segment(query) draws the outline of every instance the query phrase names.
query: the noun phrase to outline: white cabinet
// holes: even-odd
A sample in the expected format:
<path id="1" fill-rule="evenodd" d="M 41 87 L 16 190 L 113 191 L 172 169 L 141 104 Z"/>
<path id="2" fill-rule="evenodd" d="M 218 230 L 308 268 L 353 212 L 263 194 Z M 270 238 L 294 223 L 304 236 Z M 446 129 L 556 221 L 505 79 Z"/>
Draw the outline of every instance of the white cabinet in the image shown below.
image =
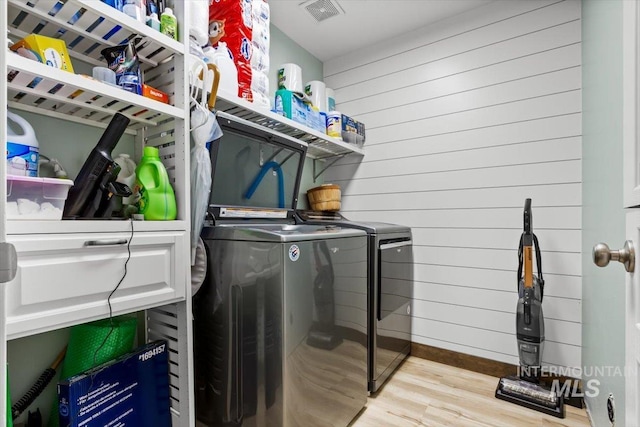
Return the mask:
<path id="1" fill-rule="evenodd" d="M 7 330 L 10 339 L 76 324 L 78 319 L 89 320 L 109 316 L 109 307 L 105 302 L 114 288 L 122 281 L 110 300 L 114 315 L 184 300 L 186 291 L 184 280 L 187 266 L 183 258 L 188 242 L 187 234 L 183 232 L 134 232 L 133 239 L 130 233 L 89 233 L 10 236 L 9 241 L 14 244 L 18 255 L 18 272 L 15 280 L 8 285 L 6 306 Z M 131 253 L 125 274 L 124 264 Z"/>
<path id="2" fill-rule="evenodd" d="M 18 270 L 14 281 L 0 285 L 0 425 L 5 425 L 6 383 L 5 369 L 6 349 L 12 339 L 108 317 L 111 311 L 107 299 L 117 286 L 109 300 L 113 315 L 146 311 L 145 339 L 168 339 L 172 353 L 172 413 L 175 426 L 194 426 L 193 415 L 191 349 L 191 307 L 188 292 L 190 282 L 189 257 L 189 164 L 188 93 L 185 75 L 187 44 L 169 38 L 97 0 L 2 0 L 0 4 L 1 33 L 0 70 L 3 76 L 0 89 L 8 107 L 51 117 L 69 129 L 69 144 L 88 144 L 92 147 L 98 142 L 73 140 L 73 122 L 104 129 L 117 111 L 131 119 L 126 133 L 135 136 L 135 159 L 139 160 L 144 146 L 158 147 L 176 194 L 178 220 L 145 222 L 84 220 L 72 221 L 11 221 L 6 219 L 6 161 L 0 162 L 0 241 L 10 241 L 18 252 Z M 7 49 L 7 30 L 14 41 L 32 33 L 64 40 L 77 73 L 76 61 L 95 66 L 107 66 L 100 52 L 104 48 L 130 41 L 136 44 L 145 83 L 170 95 L 170 104 L 164 104 L 76 74 L 60 70 L 20 57 Z M 189 2 L 176 1 L 174 10 L 179 22 L 180 40 L 187 40 Z M 0 133 L 0 147 L 6 151 L 5 125 Z M 0 111 L 0 123 L 6 123 L 6 112 Z M 41 146 L 47 135 L 39 135 Z"/>

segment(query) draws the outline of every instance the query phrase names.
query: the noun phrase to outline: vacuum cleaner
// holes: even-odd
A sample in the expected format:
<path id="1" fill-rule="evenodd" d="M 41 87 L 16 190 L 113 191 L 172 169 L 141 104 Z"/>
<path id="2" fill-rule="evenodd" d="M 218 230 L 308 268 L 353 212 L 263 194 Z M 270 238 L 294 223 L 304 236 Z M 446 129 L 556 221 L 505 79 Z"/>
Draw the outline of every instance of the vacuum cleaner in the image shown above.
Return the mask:
<path id="1" fill-rule="evenodd" d="M 565 414 L 563 396 L 547 388 L 540 383 L 540 374 L 543 348 L 544 344 L 544 320 L 542 306 L 544 287 L 541 256 L 538 240 L 532 230 L 532 222 L 531 199 L 527 198 L 525 202 L 524 213 L 524 230 L 519 241 L 518 257 L 519 261 L 517 277 L 519 299 L 517 304 L 516 319 L 516 330 L 520 368 L 518 376 L 501 377 L 494 395 L 498 398 L 507 401 L 557 417 L 564 418 Z M 534 245 L 536 258 L 538 277 L 533 274 L 533 259 Z"/>
<path id="2" fill-rule="evenodd" d="M 93 149 L 76 177 L 74 185 L 69 191 L 67 199 L 65 203 L 63 215 L 63 219 L 94 218 L 110 218 L 114 206 L 115 196 L 128 197 L 132 195 L 131 189 L 126 185 L 116 182 L 117 177 L 120 171 L 120 166 L 111 158 L 111 153 L 124 133 L 130 121 L 126 116 L 116 112 L 97 144 Z"/>

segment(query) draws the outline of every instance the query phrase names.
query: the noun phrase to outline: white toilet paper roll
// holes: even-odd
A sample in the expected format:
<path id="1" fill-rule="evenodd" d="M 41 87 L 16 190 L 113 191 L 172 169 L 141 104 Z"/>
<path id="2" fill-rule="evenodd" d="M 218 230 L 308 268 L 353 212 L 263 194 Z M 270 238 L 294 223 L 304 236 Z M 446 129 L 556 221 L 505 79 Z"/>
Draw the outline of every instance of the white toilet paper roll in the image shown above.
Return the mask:
<path id="1" fill-rule="evenodd" d="M 264 72 L 268 72 L 269 68 L 269 56 L 261 51 L 260 49 L 253 49 L 251 57 L 251 66 L 252 70 L 255 70 Z"/>
<path id="2" fill-rule="evenodd" d="M 327 103 L 326 104 L 328 113 L 329 112 L 334 111 L 336 107 L 335 96 L 334 90 L 330 88 L 326 88 L 325 92 L 326 92 Z"/>
<path id="3" fill-rule="evenodd" d="M 269 80 L 267 74 L 256 70 L 252 70 L 251 81 L 251 91 L 258 92 L 268 97 L 269 91 Z"/>
<path id="4" fill-rule="evenodd" d="M 309 98 L 314 106 L 317 107 L 320 111 L 325 112 L 327 111 L 327 107 L 326 86 L 324 82 L 320 81 L 311 81 L 305 84 L 305 93 Z"/>
<path id="5" fill-rule="evenodd" d="M 302 80 L 302 71 L 300 66 L 296 64 L 291 63 L 287 63 L 282 65 L 278 68 L 278 89 L 286 89 L 295 92 L 303 93 Z"/>

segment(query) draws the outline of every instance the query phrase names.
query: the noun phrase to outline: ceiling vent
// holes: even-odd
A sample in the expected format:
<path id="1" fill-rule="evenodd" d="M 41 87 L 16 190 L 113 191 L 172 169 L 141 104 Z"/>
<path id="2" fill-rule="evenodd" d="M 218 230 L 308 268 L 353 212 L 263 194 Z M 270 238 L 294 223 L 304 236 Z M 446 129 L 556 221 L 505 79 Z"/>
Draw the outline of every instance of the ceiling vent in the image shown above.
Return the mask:
<path id="1" fill-rule="evenodd" d="M 301 5 L 318 23 L 324 21 L 328 19 L 345 13 L 341 6 L 334 0 L 312 0 L 301 3 Z"/>

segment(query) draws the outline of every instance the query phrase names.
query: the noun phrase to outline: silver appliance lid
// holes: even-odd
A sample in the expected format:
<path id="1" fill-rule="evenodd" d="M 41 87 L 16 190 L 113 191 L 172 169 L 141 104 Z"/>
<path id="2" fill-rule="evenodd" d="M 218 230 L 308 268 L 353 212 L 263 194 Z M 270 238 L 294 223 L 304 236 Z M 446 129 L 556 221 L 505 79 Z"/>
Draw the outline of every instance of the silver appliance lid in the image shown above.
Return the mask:
<path id="1" fill-rule="evenodd" d="M 411 235 L 411 228 L 407 226 L 396 224 L 380 222 L 370 222 L 350 221 L 338 212 L 324 212 L 305 210 L 297 210 L 296 215 L 300 224 L 334 224 L 340 226 L 365 230 L 369 234 L 406 234 Z"/>
<path id="2" fill-rule="evenodd" d="M 229 240 L 252 241 L 277 242 L 292 242 L 350 237 L 366 236 L 367 233 L 363 230 L 352 228 L 347 228 L 334 225 L 266 224 L 227 224 L 223 224 L 204 228 L 201 236 L 205 240 Z"/>
<path id="3" fill-rule="evenodd" d="M 291 219 L 296 208 L 300 181 L 305 159 L 307 144 L 269 128 L 220 112 L 217 116 L 217 120 L 223 132 L 223 136 L 211 142 L 210 156 L 212 165 L 212 186 L 209 199 L 209 214 L 217 221 L 233 221 L 239 218 L 250 219 L 262 218 L 277 219 Z"/>

